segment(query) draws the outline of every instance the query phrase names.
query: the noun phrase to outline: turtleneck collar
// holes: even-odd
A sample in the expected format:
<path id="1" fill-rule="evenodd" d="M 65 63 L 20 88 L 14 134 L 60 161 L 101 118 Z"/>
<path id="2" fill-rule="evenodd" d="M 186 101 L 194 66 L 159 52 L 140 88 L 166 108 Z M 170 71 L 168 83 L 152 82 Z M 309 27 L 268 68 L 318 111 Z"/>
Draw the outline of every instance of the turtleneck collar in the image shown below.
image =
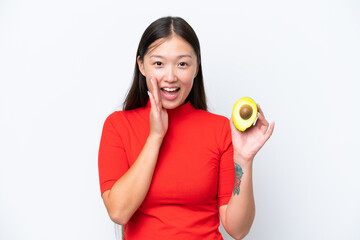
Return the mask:
<path id="1" fill-rule="evenodd" d="M 194 108 L 190 102 L 190 101 L 187 102 L 181 105 L 176 108 L 172 109 L 167 109 L 167 111 L 169 118 L 171 118 L 185 114 L 190 111 L 194 109 Z M 149 99 L 146 106 L 146 108 L 148 108 L 150 112 L 151 104 L 150 100 Z"/>

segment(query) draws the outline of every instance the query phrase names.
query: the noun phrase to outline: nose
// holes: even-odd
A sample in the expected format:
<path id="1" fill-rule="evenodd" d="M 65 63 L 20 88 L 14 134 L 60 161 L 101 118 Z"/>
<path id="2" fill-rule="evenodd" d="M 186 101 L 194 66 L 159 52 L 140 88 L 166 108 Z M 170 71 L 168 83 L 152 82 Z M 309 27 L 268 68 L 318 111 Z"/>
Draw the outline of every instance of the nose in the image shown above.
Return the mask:
<path id="1" fill-rule="evenodd" d="M 169 66 L 169 68 L 167 70 L 165 74 L 165 78 L 164 80 L 168 82 L 172 82 L 176 81 L 177 77 L 176 79 L 176 76 L 174 67 Z"/>

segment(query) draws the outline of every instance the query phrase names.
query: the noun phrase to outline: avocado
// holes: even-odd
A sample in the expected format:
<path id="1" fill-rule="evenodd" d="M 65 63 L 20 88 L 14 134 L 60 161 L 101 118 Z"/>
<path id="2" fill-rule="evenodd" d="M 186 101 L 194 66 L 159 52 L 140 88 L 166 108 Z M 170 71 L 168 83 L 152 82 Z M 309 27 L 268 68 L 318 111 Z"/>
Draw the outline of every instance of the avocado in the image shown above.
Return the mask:
<path id="1" fill-rule="evenodd" d="M 255 102 L 251 98 L 247 97 L 241 97 L 235 104 L 233 108 L 233 114 L 232 112 L 233 120 L 233 121 L 237 129 L 241 130 L 239 131 L 244 131 L 251 126 L 252 126 L 255 121 L 257 117 L 257 106 Z"/>

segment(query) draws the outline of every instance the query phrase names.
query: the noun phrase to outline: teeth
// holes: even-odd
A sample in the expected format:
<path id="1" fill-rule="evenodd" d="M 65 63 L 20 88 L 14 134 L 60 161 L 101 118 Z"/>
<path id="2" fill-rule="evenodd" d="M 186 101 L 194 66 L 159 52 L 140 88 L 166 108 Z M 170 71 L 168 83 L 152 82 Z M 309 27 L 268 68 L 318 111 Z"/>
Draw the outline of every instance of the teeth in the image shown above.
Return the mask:
<path id="1" fill-rule="evenodd" d="M 177 90 L 179 88 L 162 88 L 166 91 L 172 92 Z"/>

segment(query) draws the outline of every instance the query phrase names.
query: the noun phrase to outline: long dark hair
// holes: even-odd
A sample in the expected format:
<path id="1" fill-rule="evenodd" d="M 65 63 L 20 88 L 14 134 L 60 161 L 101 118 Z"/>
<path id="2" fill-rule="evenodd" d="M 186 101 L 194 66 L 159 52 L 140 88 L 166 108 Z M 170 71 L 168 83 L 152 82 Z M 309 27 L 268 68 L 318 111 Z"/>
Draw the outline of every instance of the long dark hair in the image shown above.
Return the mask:
<path id="1" fill-rule="evenodd" d="M 198 63 L 198 72 L 194 80 L 193 86 L 185 102 L 189 102 L 197 109 L 202 109 L 207 111 L 206 97 L 204 88 L 201 64 L 200 44 L 195 32 L 189 24 L 183 19 L 179 17 L 163 17 L 150 24 L 143 34 L 139 44 L 136 56 L 136 60 L 138 57 L 142 60 L 147 52 L 150 45 L 158 39 L 170 37 L 174 33 L 188 42 L 193 48 L 196 54 Z M 126 96 L 123 106 L 124 111 L 146 106 L 148 99 L 147 88 L 145 76 L 141 75 L 137 62 L 135 60 L 135 67 L 132 85 Z"/>

